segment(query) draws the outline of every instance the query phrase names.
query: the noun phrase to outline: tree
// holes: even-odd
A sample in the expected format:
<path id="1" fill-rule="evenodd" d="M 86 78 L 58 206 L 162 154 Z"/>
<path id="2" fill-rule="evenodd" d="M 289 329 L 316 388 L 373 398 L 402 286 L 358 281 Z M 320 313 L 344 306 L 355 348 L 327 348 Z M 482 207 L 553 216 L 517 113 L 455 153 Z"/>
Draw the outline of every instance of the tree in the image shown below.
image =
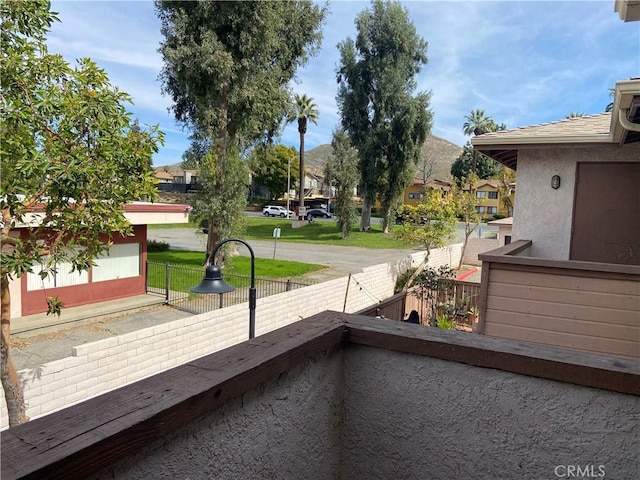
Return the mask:
<path id="1" fill-rule="evenodd" d="M 397 237 L 409 245 L 422 244 L 426 252 L 423 260 L 408 280 L 406 285 L 411 285 L 416 277 L 420 275 L 428 263 L 432 248 L 444 247 L 454 236 L 459 207 L 455 194 L 450 191 L 444 192 L 438 189 L 428 188 L 417 206 L 405 205 L 404 210 L 407 219 L 400 227 L 396 233 Z M 421 221 L 421 217 L 427 218 L 427 222 Z"/>
<path id="2" fill-rule="evenodd" d="M 358 154 L 355 148 L 353 148 L 346 133 L 342 130 L 335 130 L 333 133 L 332 145 L 333 149 L 333 157 L 328 158 L 325 168 L 325 177 L 330 186 L 335 186 L 335 212 L 337 220 L 337 225 L 342 233 L 342 239 L 347 240 L 351 226 L 357 218 L 357 214 L 353 199 L 354 189 L 359 181 L 358 162 Z"/>
<path id="3" fill-rule="evenodd" d="M 139 197 L 153 198 L 155 194 L 154 180 L 149 166 L 151 158 L 162 141 L 162 135 L 155 126 L 143 131 L 131 118 L 123 105 L 131 101 L 128 95 L 111 86 L 105 73 L 88 59 L 81 59 L 75 68 L 71 68 L 60 55 L 49 55 L 46 45 L 46 34 L 57 16 L 49 10 L 49 1 L 3 2 L 1 6 L 1 31 L 0 68 L 2 133 L 0 194 L 2 215 L 1 237 L 2 251 L 0 280 L 2 333 L 0 374 L 8 409 L 10 427 L 27 420 L 22 392 L 10 355 L 10 316 L 11 302 L 9 282 L 29 272 L 39 273 L 42 279 L 62 268 L 78 271 L 88 270 L 96 257 L 108 251 L 110 238 L 117 235 L 130 235 L 133 230 L 123 214 L 123 205 Z M 58 298 L 48 298 L 48 313 L 59 314 L 63 304 Z M 23 235 L 14 235 L 15 229 L 22 226 Z"/>
<path id="4" fill-rule="evenodd" d="M 588 114 L 577 112 L 572 112 L 564 117 L 566 118 L 564 119 L 569 119 L 583 117 L 587 115 Z"/>
<path id="5" fill-rule="evenodd" d="M 458 267 L 461 268 L 470 236 L 475 231 L 482 219 L 482 215 L 476 211 L 476 206 L 482 204 L 484 200 L 476 198 L 476 192 L 475 185 L 479 179 L 475 174 L 471 173 L 462 181 L 462 186 L 452 185 L 451 193 L 457 205 L 457 217 L 464 223 L 465 231 L 464 229 L 465 237 Z"/>
<path id="6" fill-rule="evenodd" d="M 287 118 L 287 124 L 297 120 L 298 126 L 298 131 L 300 139 L 299 162 L 300 181 L 299 188 L 299 207 L 304 207 L 304 183 L 305 179 L 304 158 L 304 140 L 307 130 L 308 120 L 317 125 L 318 115 L 317 105 L 313 102 L 313 98 L 307 97 L 305 93 L 302 97 L 296 94 L 294 110 L 290 112 Z"/>
<path id="7" fill-rule="evenodd" d="M 370 227 L 370 215 L 377 196 L 381 196 L 385 213 L 385 224 L 387 229 L 392 206 L 404 189 L 419 155 L 420 148 L 430 130 L 432 113 L 428 110 L 430 94 L 424 92 L 412 97 L 417 84 L 415 78 L 427 60 L 427 43 L 418 35 L 406 9 L 398 3 L 373 0 L 370 9 L 362 11 L 356 19 L 357 35 L 355 40 L 348 38 L 339 44 L 340 62 L 337 71 L 338 92 L 337 101 L 340 110 L 342 126 L 349 136 L 353 145 L 359 151 L 360 184 L 364 202 L 360 228 L 367 231 Z"/>
<path id="8" fill-rule="evenodd" d="M 289 181 L 295 184 L 298 179 L 298 166 L 296 161 L 297 153 L 295 148 L 280 144 L 278 145 L 259 145 L 252 151 L 249 157 L 249 163 L 253 176 L 253 181 L 258 185 L 262 185 L 269 189 L 271 199 L 276 200 L 282 196 L 287 192 Z"/>
<path id="9" fill-rule="evenodd" d="M 486 117 L 484 110 L 477 109 L 476 111 L 471 111 L 469 115 L 465 116 L 466 121 L 463 125 L 463 133 L 466 135 L 472 135 L 477 136 L 482 134 L 506 129 L 506 125 L 504 124 L 497 125 L 491 117 Z M 476 151 L 473 148 L 471 172 L 476 173 L 476 168 L 478 156 Z"/>
<path id="10" fill-rule="evenodd" d="M 514 207 L 511 195 L 514 187 L 513 186 L 516 182 L 516 171 L 503 165 L 500 165 L 497 176 L 498 180 L 499 180 L 498 191 L 500 198 L 507 211 L 508 216 L 512 216 Z"/>
<path id="11" fill-rule="evenodd" d="M 288 86 L 296 71 L 319 47 L 322 36 L 320 28 L 327 9 L 308 1 L 264 2 L 194 1 L 189 2 L 156 0 L 156 10 L 161 21 L 161 31 L 164 37 L 160 50 L 165 60 L 161 76 L 164 91 L 172 97 L 175 118 L 200 136 L 209 138 L 211 143 L 210 158 L 199 166 L 199 214 L 207 219 L 210 225 L 206 251 L 211 251 L 217 242 L 234 230 L 246 199 L 246 188 L 229 189 L 227 183 L 240 184 L 243 179 L 231 178 L 232 171 L 241 174 L 239 169 L 228 167 L 242 152 L 259 141 L 276 137 L 288 112 L 291 94 Z M 233 195 L 225 209 L 218 209 L 214 204 L 224 195 Z M 206 186 L 201 182 L 214 182 Z M 213 168 L 217 171 L 204 171 Z"/>
<path id="12" fill-rule="evenodd" d="M 479 179 L 488 179 L 493 178 L 498 174 L 500 166 L 499 163 L 483 154 L 476 152 L 468 141 L 463 148 L 463 152 L 461 154 L 451 166 L 451 174 L 455 182 L 459 185 L 463 185 L 465 178 L 469 177 L 472 173 L 472 166 L 474 153 L 477 153 L 476 174 Z"/>

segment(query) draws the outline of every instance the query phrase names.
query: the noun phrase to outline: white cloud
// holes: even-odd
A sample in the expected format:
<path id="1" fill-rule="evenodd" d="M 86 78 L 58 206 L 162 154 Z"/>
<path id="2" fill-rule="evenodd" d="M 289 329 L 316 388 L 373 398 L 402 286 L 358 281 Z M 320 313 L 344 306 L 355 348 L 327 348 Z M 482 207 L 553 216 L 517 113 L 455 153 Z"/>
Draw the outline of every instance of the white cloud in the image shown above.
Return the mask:
<path id="1" fill-rule="evenodd" d="M 610 101 L 608 91 L 616 82 L 640 74 L 638 51 L 640 33 L 637 24 L 624 24 L 613 10 L 613 0 L 556 2 L 499 0 L 470 2 L 441 0 L 404 2 L 419 33 L 428 43 L 429 61 L 418 78 L 418 90 L 432 90 L 431 107 L 435 115 L 432 133 L 462 146 L 469 139 L 462 134 L 463 118 L 472 110 L 483 109 L 497 121 L 514 127 L 561 119 L 572 111 L 597 114 Z M 157 77 L 162 65 L 162 57 L 157 51 L 162 38 L 152 2 L 75 2 L 53 1 L 53 9 L 60 12 L 61 24 L 55 25 L 49 37 L 50 49 L 63 54 L 68 60 L 89 56 L 107 70 L 112 82 L 134 97 L 134 113 L 142 123 L 160 123 L 167 132 L 166 152 L 158 156 L 168 163 L 177 161 L 188 144 L 187 133 L 174 123 L 172 114 L 166 112 L 172 101 L 161 94 Z M 332 130 L 340 123 L 335 97 L 337 90 L 335 70 L 338 59 L 337 43 L 357 34 L 354 23 L 357 14 L 371 5 L 368 1 L 334 1 L 329 6 L 330 14 L 325 23 L 322 50 L 301 69 L 291 90 L 314 97 L 320 115 L 318 125 L 310 125 L 306 139 L 307 148 L 330 142 Z M 289 125 L 283 131 L 281 142 L 298 147 L 298 133 L 295 125 Z"/>

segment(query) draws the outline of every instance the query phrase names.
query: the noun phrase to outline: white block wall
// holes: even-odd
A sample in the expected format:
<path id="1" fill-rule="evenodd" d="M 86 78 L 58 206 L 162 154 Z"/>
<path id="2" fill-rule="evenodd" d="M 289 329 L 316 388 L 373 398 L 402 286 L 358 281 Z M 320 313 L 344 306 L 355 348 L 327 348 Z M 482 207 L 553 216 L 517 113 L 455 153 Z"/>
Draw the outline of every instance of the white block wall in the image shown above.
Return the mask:
<path id="1" fill-rule="evenodd" d="M 483 263 L 478 259 L 478 255 L 498 248 L 501 246 L 499 239 L 475 238 L 471 237 L 468 242 L 467 248 L 465 252 L 463 264 L 479 266 Z M 457 264 L 453 265 L 457 267 Z"/>
<path id="2" fill-rule="evenodd" d="M 28 416 L 32 419 L 39 417 L 222 349 L 247 340 L 249 318 L 248 305 L 244 303 L 185 318 L 72 348 L 72 356 L 19 372 L 23 388 Z M 356 312 L 392 295 L 397 276 L 411 266 L 417 266 L 424 258 L 424 252 L 418 252 L 402 260 L 365 268 L 359 273 L 314 285 L 259 299 L 256 308 L 256 335 L 260 335 L 327 310 Z M 461 254 L 462 243 L 431 251 L 429 265 L 435 267 L 448 264 L 456 267 Z M 4 393 L 1 388 L 0 429 L 9 427 Z"/>

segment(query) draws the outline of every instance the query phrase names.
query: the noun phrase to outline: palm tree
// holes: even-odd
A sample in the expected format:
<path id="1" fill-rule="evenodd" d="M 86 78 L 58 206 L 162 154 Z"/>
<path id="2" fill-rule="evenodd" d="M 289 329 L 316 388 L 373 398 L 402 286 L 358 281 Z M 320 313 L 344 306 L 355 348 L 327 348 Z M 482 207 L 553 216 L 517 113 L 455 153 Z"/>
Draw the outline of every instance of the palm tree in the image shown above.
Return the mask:
<path id="1" fill-rule="evenodd" d="M 565 119 L 569 119 L 583 117 L 587 115 L 585 113 L 575 112 L 571 112 L 571 113 L 565 116 Z"/>
<path id="2" fill-rule="evenodd" d="M 305 177 L 304 170 L 304 138 L 307 131 L 307 123 L 310 121 L 317 125 L 318 115 L 318 106 L 313 102 L 313 98 L 309 97 L 305 94 L 300 96 L 296 93 L 294 111 L 290 112 L 287 118 L 287 123 L 291 123 L 297 120 L 298 124 L 298 131 L 300 136 L 299 165 L 300 184 L 299 197 L 299 207 L 304 207 L 304 181 Z"/>
<path id="3" fill-rule="evenodd" d="M 484 110 L 478 109 L 474 111 L 471 111 L 469 115 L 465 116 L 466 121 L 463 125 L 463 133 L 466 135 L 473 135 L 475 136 L 505 128 L 498 128 L 504 125 L 498 126 L 490 117 L 486 117 Z M 477 154 L 474 147 L 472 161 L 472 172 L 476 174 Z"/>

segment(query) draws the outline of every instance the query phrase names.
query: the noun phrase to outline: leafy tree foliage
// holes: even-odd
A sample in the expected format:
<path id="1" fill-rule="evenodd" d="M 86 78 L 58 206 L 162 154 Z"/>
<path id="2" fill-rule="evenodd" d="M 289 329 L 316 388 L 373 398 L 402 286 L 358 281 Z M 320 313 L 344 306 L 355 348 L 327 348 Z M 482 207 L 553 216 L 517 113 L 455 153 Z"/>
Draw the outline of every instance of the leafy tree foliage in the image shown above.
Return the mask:
<path id="1" fill-rule="evenodd" d="M 216 155 L 199 166 L 198 176 L 200 185 L 199 213 L 207 218 L 210 226 L 207 247 L 208 252 L 237 225 L 236 219 L 242 212 L 242 195 L 246 203 L 246 189 L 229 189 L 227 183 L 239 184 L 242 179 L 232 178 L 232 172 L 242 173 L 230 164 L 247 147 L 278 133 L 291 105 L 291 93 L 288 86 L 296 71 L 319 47 L 322 35 L 320 28 L 327 9 L 308 1 L 264 2 L 194 1 L 155 1 L 156 9 L 162 24 L 161 30 L 164 37 L 160 50 L 165 62 L 161 75 L 165 92 L 172 96 L 175 118 L 211 142 L 210 154 Z M 213 205 L 224 195 L 234 195 L 226 199 L 227 207 L 221 210 Z M 231 213 L 231 207 L 240 209 Z M 214 167 L 216 171 L 203 171 Z"/>
<path id="2" fill-rule="evenodd" d="M 347 240 L 351 226 L 357 218 L 357 212 L 353 200 L 354 189 L 358 183 L 360 175 L 358 169 L 358 154 L 356 149 L 352 147 L 347 134 L 342 130 L 335 130 L 333 134 L 332 144 L 333 150 L 333 157 L 329 158 L 325 166 L 325 177 L 331 186 L 335 188 L 335 213 L 337 220 L 337 225 L 342 233 L 342 239 Z"/>
<path id="3" fill-rule="evenodd" d="M 462 186 L 456 185 L 453 186 L 450 193 L 453 197 L 457 205 L 457 217 L 464 223 L 465 231 L 465 238 L 458 268 L 461 268 L 470 236 L 475 231 L 482 219 L 482 215 L 476 211 L 476 206 L 482 204 L 485 200 L 476 198 L 476 190 L 474 186 L 478 180 L 478 177 L 472 173 L 463 179 Z"/>
<path id="4" fill-rule="evenodd" d="M 416 277 L 421 274 L 429 260 L 431 249 L 445 246 L 454 236 L 459 206 L 457 199 L 453 192 L 444 192 L 438 189 L 429 188 L 423 196 L 417 206 L 405 205 L 403 210 L 409 219 L 400 226 L 396 236 L 410 245 L 421 244 L 425 249 L 425 257 L 406 284 L 411 285 Z M 421 217 L 426 217 L 428 221 L 422 222 Z"/>
<path id="5" fill-rule="evenodd" d="M 411 177 L 420 152 L 420 148 L 430 130 L 432 115 L 429 109 L 430 93 L 423 92 L 413 96 L 416 85 L 415 77 L 427 61 L 427 44 L 417 33 L 407 11 L 398 3 L 373 0 L 370 8 L 361 12 L 356 19 L 357 35 L 355 41 L 349 37 L 338 45 L 341 59 L 337 71 L 338 92 L 337 101 L 341 113 L 342 125 L 359 153 L 360 183 L 364 202 L 360 229 L 367 230 L 370 226 L 370 214 L 377 195 L 381 199 L 385 213 L 385 232 L 388 228 L 392 209 Z"/>
<path id="6" fill-rule="evenodd" d="M 463 131 L 465 135 L 473 135 L 475 136 L 506 129 L 506 124 L 496 124 L 494 120 L 490 117 L 485 116 L 484 110 L 478 109 L 474 111 L 471 111 L 469 115 L 465 116 L 465 122 L 463 125 Z M 471 172 L 477 174 L 478 153 L 473 148 L 472 151 Z"/>
<path id="7" fill-rule="evenodd" d="M 304 207 L 304 183 L 305 179 L 304 156 L 304 141 L 307 130 L 308 120 L 317 125 L 318 115 L 318 110 L 317 105 L 313 102 L 313 98 L 307 97 L 306 94 L 300 96 L 296 94 L 295 96 L 294 109 L 288 114 L 287 121 L 289 123 L 297 121 L 300 140 L 299 161 L 300 182 L 299 187 L 299 207 Z"/>
<path id="8" fill-rule="evenodd" d="M 269 189 L 271 199 L 275 200 L 281 197 L 287 191 L 288 183 L 294 184 L 298 179 L 298 171 L 297 153 L 295 148 L 279 144 L 280 145 L 258 145 L 251 153 L 249 159 L 249 163 L 253 176 L 254 182 L 258 185 L 263 185 Z"/>
<path id="9" fill-rule="evenodd" d="M 57 17 L 50 10 L 49 1 L 2 2 L 0 9 L 1 32 L 0 69 L 2 130 L 0 196 L 2 214 L 1 233 L 2 250 L 1 267 L 2 363 L 0 370 L 11 426 L 27 421 L 21 388 L 10 356 L 10 302 L 9 281 L 34 270 L 44 278 L 63 264 L 70 264 L 73 270 L 89 270 L 94 258 L 108 250 L 108 239 L 115 235 L 130 235 L 132 230 L 123 213 L 123 206 L 134 199 L 142 197 L 154 198 L 155 188 L 150 166 L 152 156 L 163 138 L 155 126 L 145 131 L 131 119 L 124 106 L 131 98 L 112 86 L 104 72 L 88 59 L 80 59 L 74 69 L 59 55 L 48 54 L 45 35 Z M 54 298 L 48 298 L 49 312 L 59 314 L 63 303 Z M 24 235 L 14 235 L 17 227 L 23 227 Z"/>
<path id="10" fill-rule="evenodd" d="M 463 152 L 461 154 L 451 166 L 451 174 L 457 184 L 462 185 L 465 179 L 469 177 L 473 172 L 473 165 L 474 149 L 468 141 L 463 148 Z M 476 171 L 475 174 L 479 179 L 488 179 L 493 178 L 498 174 L 500 167 L 499 163 L 483 154 L 477 153 Z"/>

